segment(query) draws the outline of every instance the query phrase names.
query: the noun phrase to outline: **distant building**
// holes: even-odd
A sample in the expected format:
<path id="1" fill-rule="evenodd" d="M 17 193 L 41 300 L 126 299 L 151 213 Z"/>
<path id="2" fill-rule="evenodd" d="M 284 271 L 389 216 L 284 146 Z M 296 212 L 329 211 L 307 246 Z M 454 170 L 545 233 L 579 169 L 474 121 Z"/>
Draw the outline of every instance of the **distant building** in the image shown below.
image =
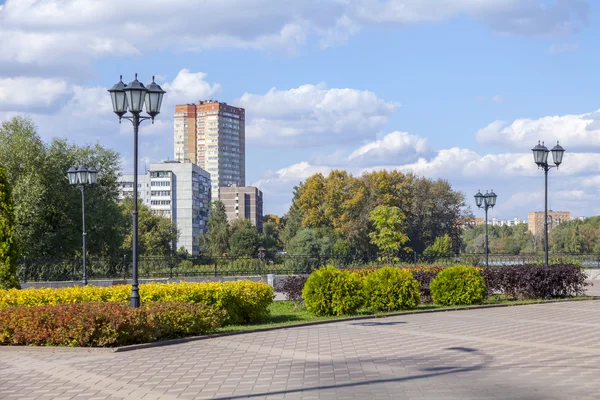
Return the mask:
<path id="1" fill-rule="evenodd" d="M 153 213 L 169 218 L 176 223 L 179 234 L 177 241 L 174 245 L 174 251 L 183 246 L 190 253 L 195 255 L 200 253 L 198 241 L 199 236 L 207 231 L 207 226 L 211 197 L 211 186 L 210 173 L 191 163 L 180 163 L 175 161 L 151 164 L 149 170 L 146 174 L 138 176 L 138 195 L 140 200 L 151 209 Z M 131 197 L 133 193 L 133 175 L 121 175 L 119 179 L 119 198 Z"/>
<path id="2" fill-rule="evenodd" d="M 543 234 L 544 230 L 544 211 L 539 211 L 537 212 L 528 212 L 528 226 L 529 230 L 534 236 L 539 234 Z M 570 221 L 571 217 L 570 212 L 557 211 L 553 211 L 549 210 L 548 213 L 548 230 L 550 231 L 561 223 Z"/>
<path id="3" fill-rule="evenodd" d="M 490 220 L 488 220 L 488 225 L 493 226 L 514 226 L 527 223 L 528 222 L 517 217 L 516 217 L 512 219 L 503 219 L 493 218 Z M 464 227 L 472 227 L 486 224 L 484 218 L 466 218 L 461 220 L 461 225 Z"/>
<path id="4" fill-rule="evenodd" d="M 212 200 L 219 199 L 219 188 L 234 185 L 245 186 L 245 110 L 222 102 L 211 100 L 206 100 L 193 104 L 179 104 L 175 106 L 174 121 L 174 159 L 183 162 L 190 162 L 199 166 L 211 174 L 212 194 Z"/>
<path id="5" fill-rule="evenodd" d="M 491 225 L 496 226 L 515 226 L 521 224 L 525 224 L 529 222 L 516 217 L 512 219 L 506 219 L 506 220 L 494 218 L 491 221 Z"/>
<path id="6" fill-rule="evenodd" d="M 230 187 L 220 187 L 219 199 L 224 203 L 228 219 L 230 222 L 236 219 L 243 218 L 249 220 L 257 229 L 259 233 L 262 233 L 263 221 L 262 222 L 263 210 L 263 197 L 262 193 L 258 188 L 249 186 L 243 187 L 233 185 Z"/>
<path id="7" fill-rule="evenodd" d="M 474 227 L 479 225 L 483 225 L 485 222 L 484 218 L 461 218 L 460 221 L 460 225 L 465 228 L 470 227 Z"/>

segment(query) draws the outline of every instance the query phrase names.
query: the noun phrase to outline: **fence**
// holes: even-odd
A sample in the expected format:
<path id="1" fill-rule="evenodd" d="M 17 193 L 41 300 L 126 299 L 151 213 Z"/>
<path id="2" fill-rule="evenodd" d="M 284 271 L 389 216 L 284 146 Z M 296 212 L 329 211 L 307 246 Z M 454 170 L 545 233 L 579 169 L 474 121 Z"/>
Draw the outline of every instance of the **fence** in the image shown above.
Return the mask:
<path id="1" fill-rule="evenodd" d="M 283 275 L 298 274 L 308 274 L 314 270 L 327 265 L 334 265 L 340 268 L 358 268 L 368 266 L 378 267 L 391 264 L 397 266 L 430 265 L 448 266 L 455 265 L 483 265 L 486 254 L 460 254 L 437 257 L 413 253 L 401 255 L 391 262 L 382 261 L 376 255 L 330 256 L 279 255 L 265 259 L 199 256 L 195 257 L 140 257 L 138 261 L 138 274 L 141 279 L 148 278 L 211 277 L 230 276 L 251 276 L 273 274 Z M 18 265 L 18 276 L 21 282 L 76 281 L 82 280 L 82 262 L 80 258 L 66 259 L 22 259 Z M 114 258 L 92 258 L 87 260 L 86 267 L 89 280 L 112 279 L 130 279 L 132 270 L 131 259 L 125 257 L 120 259 Z M 522 255 L 500 254 L 489 254 L 489 266 L 539 263 L 543 262 L 543 254 L 526 254 Z M 554 263 L 576 263 L 587 268 L 600 268 L 600 254 L 551 254 L 549 262 Z"/>

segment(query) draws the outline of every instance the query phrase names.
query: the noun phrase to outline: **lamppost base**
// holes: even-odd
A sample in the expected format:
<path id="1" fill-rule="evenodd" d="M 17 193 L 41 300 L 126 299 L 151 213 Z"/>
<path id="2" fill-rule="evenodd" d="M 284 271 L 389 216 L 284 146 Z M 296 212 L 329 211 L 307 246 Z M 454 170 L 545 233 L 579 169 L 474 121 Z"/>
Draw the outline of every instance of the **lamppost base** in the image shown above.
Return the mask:
<path id="1" fill-rule="evenodd" d="M 133 308 L 139 308 L 141 304 L 139 294 L 136 296 L 132 295 L 130 298 L 130 306 Z"/>

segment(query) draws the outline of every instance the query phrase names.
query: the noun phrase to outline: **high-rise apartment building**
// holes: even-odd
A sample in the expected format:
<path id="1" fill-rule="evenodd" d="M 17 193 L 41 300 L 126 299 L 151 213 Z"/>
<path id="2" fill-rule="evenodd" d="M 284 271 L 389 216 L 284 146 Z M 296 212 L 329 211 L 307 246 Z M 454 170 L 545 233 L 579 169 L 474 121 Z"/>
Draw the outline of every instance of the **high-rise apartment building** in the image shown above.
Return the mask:
<path id="1" fill-rule="evenodd" d="M 263 213 L 263 200 L 262 193 L 258 188 L 249 186 L 247 187 L 238 187 L 234 185 L 230 187 L 221 187 L 220 199 L 224 204 L 229 222 L 239 218 L 250 220 L 252 224 L 256 227 L 258 232 L 262 234 L 263 223 L 262 219 Z"/>
<path id="2" fill-rule="evenodd" d="M 151 164 L 149 170 L 146 174 L 138 176 L 138 195 L 140 200 L 151 209 L 153 213 L 169 218 L 176 223 L 179 234 L 177 242 L 173 244 L 175 250 L 183 247 L 191 254 L 196 255 L 200 253 L 198 238 L 202 233 L 206 233 L 211 197 L 211 187 L 210 174 L 190 162 L 182 163 L 172 161 L 155 164 Z M 133 175 L 121 175 L 119 179 L 119 198 L 122 199 L 133 195 Z"/>
<path id="3" fill-rule="evenodd" d="M 213 200 L 219 199 L 219 189 L 233 185 L 245 186 L 245 109 L 234 107 L 223 102 L 209 100 L 207 101 L 200 101 L 196 104 L 183 104 L 175 106 L 174 123 L 174 159 L 183 162 L 188 161 L 196 164 L 211 174 Z"/>

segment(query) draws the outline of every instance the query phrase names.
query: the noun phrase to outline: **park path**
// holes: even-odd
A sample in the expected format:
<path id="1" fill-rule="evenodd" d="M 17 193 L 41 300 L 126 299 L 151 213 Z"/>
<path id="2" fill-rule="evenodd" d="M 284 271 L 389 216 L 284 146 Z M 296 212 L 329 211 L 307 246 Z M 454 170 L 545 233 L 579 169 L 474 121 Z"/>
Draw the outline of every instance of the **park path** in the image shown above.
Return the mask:
<path id="1" fill-rule="evenodd" d="M 0 399 L 348 399 L 528 399 L 597 399 L 600 392 L 600 301 L 582 301 L 413 315 L 381 319 L 353 321 L 232 336 L 120 353 L 99 352 L 0 349 Z"/>

